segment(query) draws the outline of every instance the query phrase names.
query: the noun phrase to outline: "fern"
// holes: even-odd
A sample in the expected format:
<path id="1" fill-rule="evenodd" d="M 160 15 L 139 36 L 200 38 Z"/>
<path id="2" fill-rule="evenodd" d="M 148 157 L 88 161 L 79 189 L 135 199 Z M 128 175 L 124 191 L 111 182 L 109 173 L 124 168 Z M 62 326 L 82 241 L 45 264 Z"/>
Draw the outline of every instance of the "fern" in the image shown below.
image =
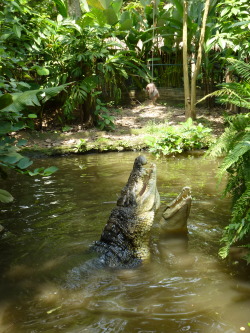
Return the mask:
<path id="1" fill-rule="evenodd" d="M 249 64 L 239 60 L 232 58 L 227 58 L 226 61 L 233 65 L 233 68 L 242 79 L 243 80 L 249 82 L 250 82 L 250 68 Z"/>
<path id="2" fill-rule="evenodd" d="M 224 159 L 220 166 L 218 174 L 220 178 L 226 173 L 228 174 L 228 179 L 224 194 L 232 194 L 232 214 L 228 225 L 224 230 L 221 242 L 225 245 L 220 249 L 219 254 L 222 258 L 226 258 L 232 245 L 234 244 L 250 248 L 249 240 L 250 228 L 250 143 L 250 113 L 227 117 L 228 127 L 215 144 L 208 152 L 207 155 L 218 156 L 224 155 Z M 243 100 L 241 97 L 242 93 L 245 92 L 245 88 L 250 86 L 249 84 L 244 84 L 243 88 L 239 88 L 238 84 L 233 86 L 234 90 L 229 97 L 227 95 L 227 101 L 233 101 L 237 106 L 236 98 Z M 222 95 L 225 91 L 224 86 L 223 91 L 215 92 Z M 250 252 L 246 259 L 249 263 L 250 259 Z M 244 97 L 248 94 L 250 97 L 250 88 Z M 235 93 L 236 89 L 239 94 Z M 247 100 L 245 105 L 249 102 Z"/>
<path id="3" fill-rule="evenodd" d="M 230 58 L 225 60 L 232 65 L 234 71 L 241 77 L 240 82 L 236 82 L 224 83 L 218 86 L 220 89 L 211 93 L 201 99 L 196 103 L 199 103 L 210 97 L 217 97 L 219 102 L 220 103 L 225 104 L 227 103 L 235 105 L 239 107 L 250 109 L 250 64 L 234 59 Z"/>
<path id="4" fill-rule="evenodd" d="M 250 114 L 241 114 L 233 116 L 228 116 L 224 119 L 228 124 L 228 126 L 224 132 L 210 148 L 205 155 L 215 157 L 222 156 L 226 154 L 235 147 L 236 144 L 243 139 L 245 135 L 249 136 L 248 135 L 250 128 Z M 248 144 L 248 140 L 246 139 L 244 144 Z"/>
<path id="5" fill-rule="evenodd" d="M 232 82 L 233 83 L 228 83 L 222 84 L 222 89 L 218 91 L 218 95 L 219 97 L 218 101 L 223 104 L 224 104 L 228 103 L 233 104 L 239 107 L 243 107 L 249 109 L 250 109 L 250 84 L 245 82 L 240 83 Z M 216 96 L 216 92 L 214 95 Z"/>
<path id="6" fill-rule="evenodd" d="M 244 216 L 248 215 L 250 212 L 250 181 L 247 188 L 245 191 L 237 201 L 235 202 L 234 207 L 232 214 L 232 221 L 233 223 L 244 219 Z M 245 230 L 244 233 L 241 234 L 240 239 L 246 234 Z M 248 221 L 249 223 L 250 221 L 250 220 Z M 250 228 L 250 223 L 249 226 Z"/>
<path id="7" fill-rule="evenodd" d="M 247 153 L 250 153 L 250 132 L 249 132 L 244 135 L 236 136 L 237 140 L 232 150 L 230 150 L 224 160 L 219 169 L 219 176 L 221 177 L 226 171 L 230 169 L 230 168 L 233 164 L 237 163 L 242 156 Z"/>
<path id="8" fill-rule="evenodd" d="M 240 242 L 247 236 L 249 235 L 250 231 L 250 207 L 246 213 L 246 217 L 241 220 L 238 220 L 241 222 L 233 222 L 232 220 L 228 227 L 225 228 L 223 236 L 221 240 L 221 241 L 226 244 L 219 250 L 219 255 L 224 259 L 226 258 L 229 252 L 231 246 Z M 240 245 L 243 247 L 250 248 L 250 244 L 246 244 L 244 245 Z M 249 192 L 248 194 L 248 198 L 247 202 L 249 203 Z M 248 259 L 249 261 L 250 254 L 248 254 Z"/>
<path id="9" fill-rule="evenodd" d="M 217 97 L 219 102 L 223 104 L 229 103 L 237 106 L 242 107 L 249 109 L 250 109 L 250 85 L 247 83 L 237 83 L 233 82 L 235 83 L 225 83 L 221 85 L 217 85 L 222 87 L 221 89 L 213 92 L 207 95 L 198 101 L 197 103 L 199 103 L 210 97 Z"/>
<path id="10" fill-rule="evenodd" d="M 228 116 L 226 119 L 226 120 L 229 124 L 232 130 L 238 131 L 239 132 L 247 130 L 249 131 L 250 123 L 250 114 L 248 113 L 246 114 L 240 114 L 233 116 Z"/>
<path id="11" fill-rule="evenodd" d="M 236 131 L 232 131 L 230 128 L 226 128 L 223 134 L 217 139 L 216 143 L 213 144 L 208 151 L 207 150 L 206 156 L 217 157 L 222 156 L 227 152 L 230 150 L 230 145 L 232 144 L 231 140 L 234 138 L 235 132 Z"/>

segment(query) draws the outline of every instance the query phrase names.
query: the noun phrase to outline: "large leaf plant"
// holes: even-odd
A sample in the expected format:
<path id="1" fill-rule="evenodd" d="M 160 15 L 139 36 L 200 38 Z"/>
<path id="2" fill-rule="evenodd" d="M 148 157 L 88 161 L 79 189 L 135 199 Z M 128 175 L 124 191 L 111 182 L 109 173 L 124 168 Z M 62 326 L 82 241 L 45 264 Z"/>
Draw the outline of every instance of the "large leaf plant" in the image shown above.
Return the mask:
<path id="1" fill-rule="evenodd" d="M 40 106 L 42 102 L 46 101 L 60 92 L 65 89 L 66 85 L 44 89 L 32 90 L 11 94 L 7 93 L 0 96 L 0 177 L 4 179 L 7 177 L 7 169 L 12 169 L 21 174 L 27 174 L 31 176 L 38 175 L 50 175 L 58 169 L 54 167 L 44 168 L 37 168 L 33 170 L 28 169 L 34 162 L 20 153 L 20 148 L 25 145 L 26 145 L 27 141 L 22 139 L 20 140 L 11 134 L 27 127 L 28 120 L 36 118 L 35 114 L 26 111 L 26 116 L 22 113 L 27 107 Z M 13 196 L 6 190 L 0 189 L 0 201 L 6 203 L 13 201 Z"/>

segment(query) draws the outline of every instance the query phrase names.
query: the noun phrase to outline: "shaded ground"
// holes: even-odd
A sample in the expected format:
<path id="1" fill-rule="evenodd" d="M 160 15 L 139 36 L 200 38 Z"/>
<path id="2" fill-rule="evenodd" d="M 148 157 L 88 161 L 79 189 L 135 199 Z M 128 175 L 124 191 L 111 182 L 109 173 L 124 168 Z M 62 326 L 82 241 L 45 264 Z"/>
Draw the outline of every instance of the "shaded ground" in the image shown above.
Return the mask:
<path id="1" fill-rule="evenodd" d="M 146 104 L 133 107 L 123 108 L 118 112 L 116 111 L 111 112 L 111 115 L 115 116 L 115 131 L 101 131 L 95 128 L 87 129 L 82 130 L 79 124 L 73 125 L 68 132 L 63 132 L 54 130 L 38 132 L 34 131 L 25 131 L 18 133 L 18 137 L 26 138 L 28 142 L 26 149 L 34 151 L 39 151 L 48 154 L 58 154 L 70 152 L 82 152 L 92 150 L 97 151 L 114 150 L 112 151 L 129 150 L 139 150 L 145 148 L 144 138 L 147 133 L 147 126 L 155 124 L 166 123 L 169 125 L 176 125 L 185 120 L 185 113 L 183 108 L 172 107 L 160 105 L 154 106 L 150 104 Z M 199 109 L 197 113 L 197 123 L 201 123 L 205 126 L 211 128 L 216 136 L 220 135 L 223 131 L 224 127 L 222 113 L 222 111 L 214 109 L 210 111 L 206 109 Z"/>
<path id="2" fill-rule="evenodd" d="M 116 128 L 119 132 L 120 129 L 126 129 L 141 128 L 145 126 L 150 122 L 159 123 L 167 122 L 171 125 L 175 125 L 181 122 L 185 121 L 185 112 L 183 108 L 179 108 L 160 105 L 152 106 L 154 105 L 141 105 L 131 108 L 124 108 L 121 113 L 116 116 Z M 223 119 L 221 110 L 214 109 L 210 111 L 204 108 L 205 109 L 199 109 L 197 113 L 197 123 L 201 122 L 206 126 L 208 126 L 213 129 L 214 134 L 218 135 L 223 131 L 224 127 L 223 123 Z"/>

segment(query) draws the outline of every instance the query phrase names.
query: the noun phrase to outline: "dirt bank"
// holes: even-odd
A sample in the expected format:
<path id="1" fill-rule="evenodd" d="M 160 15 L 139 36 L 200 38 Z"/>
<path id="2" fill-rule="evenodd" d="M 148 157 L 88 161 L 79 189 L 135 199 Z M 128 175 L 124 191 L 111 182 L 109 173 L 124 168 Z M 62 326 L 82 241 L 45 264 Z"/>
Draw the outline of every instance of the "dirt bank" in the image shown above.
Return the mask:
<path id="1" fill-rule="evenodd" d="M 115 116 L 115 131 L 101 131 L 95 128 L 87 129 L 81 129 L 80 123 L 68 127 L 68 131 L 64 132 L 58 129 L 39 131 L 41 132 L 27 130 L 19 132 L 16 136 L 20 138 L 28 139 L 28 143 L 24 150 L 42 153 L 50 155 L 69 153 L 76 153 L 90 151 L 111 151 L 134 150 L 140 150 L 146 148 L 144 137 L 147 135 L 148 127 L 153 124 L 167 123 L 169 125 L 177 125 L 185 121 L 185 113 L 183 108 L 174 107 L 159 105 L 154 106 L 145 104 L 137 106 L 119 109 L 119 111 L 111 111 L 111 115 Z M 198 109 L 197 123 L 202 123 L 203 125 L 212 129 L 213 134 L 217 136 L 223 132 L 224 127 L 222 114 L 221 110 L 215 110 L 210 111 L 206 109 Z"/>

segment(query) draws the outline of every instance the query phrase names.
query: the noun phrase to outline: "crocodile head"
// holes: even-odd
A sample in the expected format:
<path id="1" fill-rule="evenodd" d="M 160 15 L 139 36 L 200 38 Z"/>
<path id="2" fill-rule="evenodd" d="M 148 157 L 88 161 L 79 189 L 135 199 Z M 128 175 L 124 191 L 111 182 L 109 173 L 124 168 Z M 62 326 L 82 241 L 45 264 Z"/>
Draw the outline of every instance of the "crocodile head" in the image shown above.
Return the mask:
<path id="1" fill-rule="evenodd" d="M 180 232 L 187 232 L 187 220 L 189 216 L 191 205 L 192 198 L 191 195 L 191 189 L 188 187 L 184 187 L 178 197 L 169 204 L 164 211 L 160 222 L 161 232 L 162 236 L 167 233 Z"/>
<path id="2" fill-rule="evenodd" d="M 156 185 L 156 168 L 155 164 L 151 164 L 149 168 L 145 168 L 147 161 L 144 156 L 138 156 L 134 162 L 133 168 L 129 177 L 128 181 L 126 185 L 122 190 L 120 195 L 117 201 L 117 206 L 124 207 L 133 207 L 137 212 L 139 214 L 143 212 L 147 212 L 152 211 L 158 208 L 160 204 L 160 199 L 158 191 Z"/>

